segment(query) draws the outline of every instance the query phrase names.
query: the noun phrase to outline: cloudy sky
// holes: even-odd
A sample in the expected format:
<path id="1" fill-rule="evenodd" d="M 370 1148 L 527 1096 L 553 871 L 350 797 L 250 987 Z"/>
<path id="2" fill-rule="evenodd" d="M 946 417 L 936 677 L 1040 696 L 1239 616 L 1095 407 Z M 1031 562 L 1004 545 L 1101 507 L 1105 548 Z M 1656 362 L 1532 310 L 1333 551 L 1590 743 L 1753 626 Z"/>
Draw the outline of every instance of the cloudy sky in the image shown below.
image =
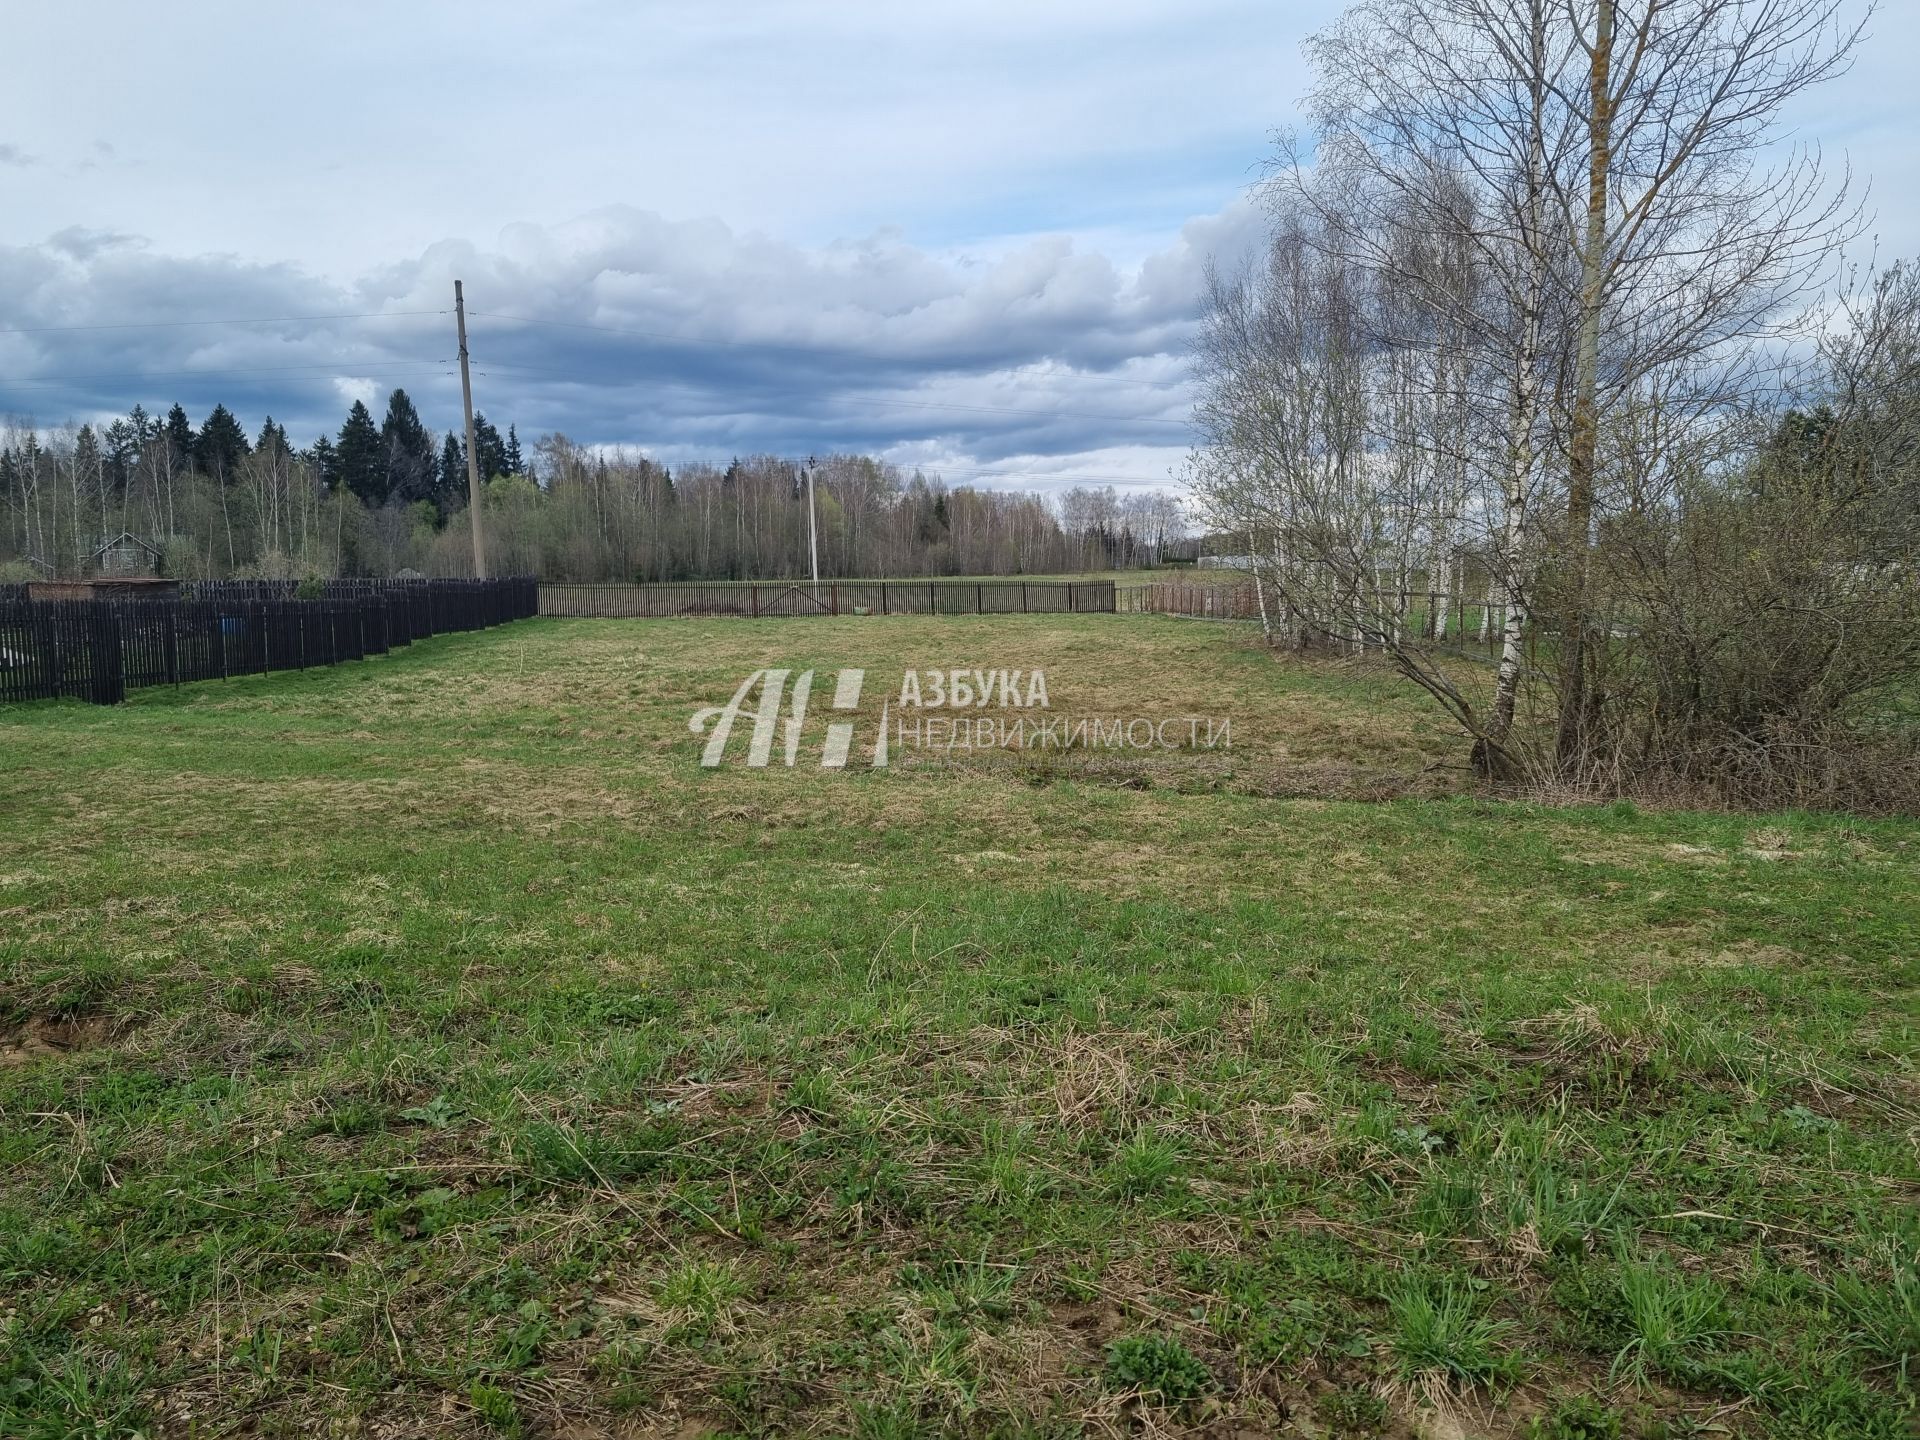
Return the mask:
<path id="1" fill-rule="evenodd" d="M 1259 218 L 1246 193 L 1276 127 L 1292 124 L 1306 80 L 1299 41 L 1342 9 L 1338 0 L 834 0 L 737 0 L 725 5 L 605 3 L 194 3 L 173 11 L 72 0 L 11 15 L 9 80 L 0 95 L 0 411 L 49 425 L 182 402 L 196 422 L 220 399 L 253 431 L 270 412 L 302 443 L 337 427 L 348 403 L 404 386 L 436 429 L 458 420 L 451 280 L 466 282 L 477 404 L 502 427 L 638 447 L 669 461 L 862 449 L 938 470 L 951 480 L 1050 489 L 1072 483 L 1165 484 L 1188 446 L 1184 356 L 1209 256 L 1231 263 L 1258 241 Z M 1881 253 L 1920 254 L 1920 101 L 1907 73 L 1920 36 L 1917 0 L 1888 0 L 1854 74 L 1794 113 L 1798 132 L 1870 179 Z"/>

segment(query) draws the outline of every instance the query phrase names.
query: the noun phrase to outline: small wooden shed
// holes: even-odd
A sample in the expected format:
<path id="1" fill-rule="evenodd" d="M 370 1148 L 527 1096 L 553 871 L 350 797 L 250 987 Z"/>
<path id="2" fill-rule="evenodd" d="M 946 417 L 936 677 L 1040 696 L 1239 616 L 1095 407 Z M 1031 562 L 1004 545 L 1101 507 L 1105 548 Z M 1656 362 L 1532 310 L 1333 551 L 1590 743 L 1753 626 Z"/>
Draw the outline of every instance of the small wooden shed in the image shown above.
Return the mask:
<path id="1" fill-rule="evenodd" d="M 88 557 L 88 568 L 100 578 L 145 577 L 157 574 L 161 554 L 158 548 L 130 532 L 125 531 L 102 541 Z"/>

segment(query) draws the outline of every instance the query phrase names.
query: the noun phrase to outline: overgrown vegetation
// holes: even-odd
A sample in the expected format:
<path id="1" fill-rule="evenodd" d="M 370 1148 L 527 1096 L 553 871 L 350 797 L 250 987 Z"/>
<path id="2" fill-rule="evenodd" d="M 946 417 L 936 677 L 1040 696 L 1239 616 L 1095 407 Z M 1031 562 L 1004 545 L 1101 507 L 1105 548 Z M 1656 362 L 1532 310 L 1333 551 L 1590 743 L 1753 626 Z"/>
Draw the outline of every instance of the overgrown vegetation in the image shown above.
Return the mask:
<path id="1" fill-rule="evenodd" d="M 1910 1435 L 1919 1320 L 1914 993 L 1920 928 L 1920 829 L 1908 821 L 1546 808 L 1457 795 L 1448 733 L 1373 663 L 1278 662 L 1229 628 L 1129 616 L 739 622 L 532 622 L 342 669 L 144 693 L 118 711 L 43 704 L 0 719 L 0 1432 L 12 1434 L 1072 1434 L 1099 1431 L 1395 1435 L 1443 1410 L 1494 1436 Z M 863 727 L 908 665 L 1044 666 L 1056 711 L 1217 710 L 1234 718 L 1232 755 L 1051 768 L 1001 759 L 821 773 L 810 728 L 798 768 L 701 770 L 687 719 L 761 665 L 864 666 Z"/>

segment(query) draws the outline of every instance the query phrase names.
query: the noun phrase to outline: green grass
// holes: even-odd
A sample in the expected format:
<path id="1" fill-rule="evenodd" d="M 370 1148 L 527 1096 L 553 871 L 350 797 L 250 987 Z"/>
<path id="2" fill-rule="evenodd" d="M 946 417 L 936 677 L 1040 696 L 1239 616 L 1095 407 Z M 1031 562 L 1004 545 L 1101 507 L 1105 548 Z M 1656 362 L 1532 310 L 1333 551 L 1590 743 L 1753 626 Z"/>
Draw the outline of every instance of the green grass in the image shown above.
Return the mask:
<path id="1" fill-rule="evenodd" d="M 144 693 L 117 711 L 51 703 L 0 716 L 0 1434 L 1071 1434 L 1141 1425 L 1259 1433 L 1402 1434 L 1421 1406 L 1454 1407 L 1493 1435 L 1910 1435 L 1920 1314 L 1915 1006 L 1920 824 L 1497 804 L 1466 793 L 1459 745 L 1376 668 L 1272 660 L 1233 629 L 1137 616 L 526 623 L 332 670 Z M 812 765 L 837 665 L 866 666 L 865 727 L 906 666 L 1045 667 L 1054 711 L 1231 716 L 1234 748 L 1154 758 L 968 756 L 827 774 Z M 821 668 L 799 768 L 701 770 L 687 719 L 767 663 Z"/>

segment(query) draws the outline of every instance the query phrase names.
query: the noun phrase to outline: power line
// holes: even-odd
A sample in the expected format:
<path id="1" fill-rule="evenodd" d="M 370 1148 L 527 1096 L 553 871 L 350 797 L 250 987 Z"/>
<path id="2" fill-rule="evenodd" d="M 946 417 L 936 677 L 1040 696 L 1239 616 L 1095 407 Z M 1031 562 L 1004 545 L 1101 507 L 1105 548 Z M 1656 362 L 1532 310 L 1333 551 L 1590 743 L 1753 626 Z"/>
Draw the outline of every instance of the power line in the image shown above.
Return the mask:
<path id="1" fill-rule="evenodd" d="M 21 334 L 72 333 L 117 330 L 177 328 L 230 325 L 278 324 L 441 315 L 448 313 L 444 310 L 409 310 L 272 317 L 221 318 L 30 327 L 0 327 L 0 334 Z"/>

